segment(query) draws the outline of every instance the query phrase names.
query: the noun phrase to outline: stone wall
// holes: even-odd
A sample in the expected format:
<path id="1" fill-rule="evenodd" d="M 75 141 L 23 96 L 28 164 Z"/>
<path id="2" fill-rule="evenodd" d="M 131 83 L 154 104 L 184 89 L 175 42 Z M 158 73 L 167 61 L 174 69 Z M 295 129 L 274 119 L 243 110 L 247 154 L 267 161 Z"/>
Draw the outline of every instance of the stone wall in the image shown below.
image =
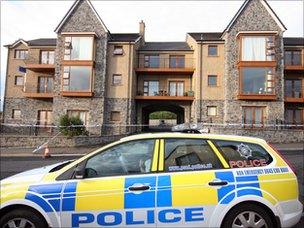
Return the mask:
<path id="1" fill-rule="evenodd" d="M 67 110 L 88 110 L 88 125 L 94 125 L 98 124 L 102 126 L 104 118 L 104 107 L 105 85 L 106 63 L 106 55 L 108 34 L 104 29 L 102 25 L 93 11 L 86 1 L 81 1 L 74 10 L 64 24 L 58 33 L 56 50 L 55 55 L 55 74 L 54 89 L 55 93 L 54 102 L 54 112 L 53 116 L 55 124 L 58 124 L 59 116 L 66 114 Z M 61 63 L 64 58 L 64 36 L 61 35 L 62 32 L 94 32 L 98 35 L 95 38 L 96 49 L 94 73 L 92 88 L 93 88 L 93 97 L 87 98 L 63 97 L 60 95 L 61 85 L 61 80 L 63 68 Z M 100 132 L 96 132 L 89 128 L 90 133 L 95 134 L 100 134 Z"/>
<path id="2" fill-rule="evenodd" d="M 254 0 L 249 2 L 247 6 L 237 19 L 232 27 L 225 35 L 225 75 L 224 79 L 225 97 L 225 106 L 224 121 L 228 123 L 241 123 L 242 119 L 242 111 L 241 106 L 251 105 L 252 106 L 266 106 L 266 123 L 273 123 L 277 119 L 284 120 L 284 107 L 283 74 L 283 32 L 259 0 Z M 277 66 L 275 68 L 275 90 L 277 97 L 276 101 L 261 102 L 259 101 L 243 101 L 236 99 L 239 92 L 239 69 L 236 67 L 239 59 L 239 41 L 237 38 L 237 33 L 244 31 L 277 31 L 278 33 L 275 40 L 275 58 L 277 62 Z"/>
<path id="3" fill-rule="evenodd" d="M 201 103 L 202 103 L 201 108 L 201 122 L 212 123 L 223 123 L 224 109 L 224 101 L 222 100 L 202 100 Z M 217 108 L 217 116 L 208 116 L 207 113 L 207 107 L 210 106 L 216 106 Z"/>

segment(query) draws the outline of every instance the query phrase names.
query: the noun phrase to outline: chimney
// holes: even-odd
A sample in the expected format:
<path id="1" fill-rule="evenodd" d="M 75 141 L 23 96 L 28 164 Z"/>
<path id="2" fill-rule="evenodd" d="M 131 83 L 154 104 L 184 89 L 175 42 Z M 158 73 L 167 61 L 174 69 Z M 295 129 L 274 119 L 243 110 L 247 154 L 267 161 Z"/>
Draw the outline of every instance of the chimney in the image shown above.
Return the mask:
<path id="1" fill-rule="evenodd" d="M 145 40 L 145 24 L 142 19 L 139 24 L 139 33 L 142 37 L 143 40 Z"/>

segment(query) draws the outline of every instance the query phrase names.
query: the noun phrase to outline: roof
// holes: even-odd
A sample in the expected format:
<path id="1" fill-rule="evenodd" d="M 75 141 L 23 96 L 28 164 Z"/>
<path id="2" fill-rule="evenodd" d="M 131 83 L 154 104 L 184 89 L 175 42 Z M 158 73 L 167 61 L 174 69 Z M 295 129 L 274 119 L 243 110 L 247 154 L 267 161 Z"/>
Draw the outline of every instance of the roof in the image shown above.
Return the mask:
<path id="1" fill-rule="evenodd" d="M 222 41 L 221 35 L 222 37 L 222 32 L 198 32 L 196 33 L 188 33 L 189 35 L 197 41 Z"/>
<path id="2" fill-rule="evenodd" d="M 117 42 L 134 42 L 138 39 L 140 38 L 140 34 L 138 33 L 114 33 L 116 34 L 111 33 L 110 36 L 110 40 L 108 41 Z"/>
<path id="3" fill-rule="evenodd" d="M 146 42 L 140 49 L 140 51 L 192 51 L 192 50 L 189 45 L 185 42 Z"/>
<path id="4" fill-rule="evenodd" d="M 108 32 L 108 30 L 104 23 L 95 9 L 92 4 L 90 0 L 76 0 L 66 14 L 57 27 L 56 26 L 55 32 L 58 33 L 60 29 L 61 29 L 65 22 L 70 16 L 74 10 L 81 2 L 86 1 L 92 10 L 99 21 L 106 32 Z"/>
<path id="5" fill-rule="evenodd" d="M 127 141 L 143 139 L 156 138 L 200 138 L 211 139 L 226 140 L 239 141 L 243 141 L 255 143 L 265 143 L 265 140 L 259 138 L 243 136 L 230 135 L 210 134 L 201 134 L 185 133 L 173 132 L 170 132 L 166 133 L 147 133 L 134 135 L 125 137 L 119 140 L 122 141 Z"/>
<path id="6" fill-rule="evenodd" d="M 304 46 L 304 38 L 302 37 L 285 37 L 283 38 L 284 46 Z"/>
<path id="7" fill-rule="evenodd" d="M 273 10 L 267 2 L 266 0 L 259 0 L 268 12 L 276 22 L 283 31 L 287 30 L 287 28 L 285 26 Z M 246 0 L 242 5 L 238 11 L 234 16 L 224 31 L 229 31 L 241 14 L 246 8 L 251 0 Z"/>
<path id="8" fill-rule="evenodd" d="M 56 38 L 39 38 L 41 39 L 36 39 L 27 41 L 28 45 L 31 46 L 56 46 L 57 40 Z"/>

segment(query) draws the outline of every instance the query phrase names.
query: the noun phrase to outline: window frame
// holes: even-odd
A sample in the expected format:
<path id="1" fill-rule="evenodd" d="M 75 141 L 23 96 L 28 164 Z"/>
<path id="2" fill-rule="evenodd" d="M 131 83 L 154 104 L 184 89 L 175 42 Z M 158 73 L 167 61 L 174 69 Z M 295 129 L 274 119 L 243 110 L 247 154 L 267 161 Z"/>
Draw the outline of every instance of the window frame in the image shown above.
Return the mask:
<path id="1" fill-rule="evenodd" d="M 218 45 L 214 44 L 210 44 L 209 46 L 208 44 L 207 51 L 208 57 L 218 57 L 219 55 Z M 212 46 L 213 48 L 216 47 L 216 54 L 214 55 L 210 55 L 209 48 L 211 48 Z"/>
<path id="2" fill-rule="evenodd" d="M 242 106 L 242 123 L 244 126 L 244 128 L 264 128 L 265 121 L 266 117 L 265 112 L 266 114 L 266 106 Z M 252 110 L 252 123 L 246 123 L 246 114 L 245 109 L 247 108 L 251 108 Z M 255 115 L 256 112 L 255 112 L 257 108 L 260 109 L 261 109 L 261 124 L 259 124 L 259 125 L 254 122 L 256 122 Z"/>
<path id="3" fill-rule="evenodd" d="M 207 83 L 208 87 L 217 87 L 218 85 L 218 75 L 212 74 L 211 74 L 207 76 Z M 211 78 L 212 77 L 216 79 L 216 83 L 217 84 L 213 85 L 209 83 L 209 78 Z"/>
<path id="4" fill-rule="evenodd" d="M 61 92 L 68 93 L 83 93 L 92 92 L 92 87 L 94 78 L 94 74 L 95 72 L 93 68 L 93 66 L 85 65 L 86 66 L 72 65 L 63 65 L 62 69 L 61 80 Z M 90 68 L 90 77 L 89 84 L 90 82 L 89 89 L 87 90 L 65 90 L 62 88 L 66 85 L 64 85 L 64 80 L 70 80 L 70 73 L 71 67 L 81 67 Z M 66 78 L 64 78 L 65 69 L 63 68 L 67 67 L 69 68 L 68 77 Z"/>
<path id="5" fill-rule="evenodd" d="M 15 75 L 14 80 L 14 86 L 16 86 L 20 87 L 24 86 L 24 76 L 20 75 Z M 18 85 L 17 82 L 18 81 L 17 78 L 22 78 L 22 84 Z"/>
<path id="6" fill-rule="evenodd" d="M 144 68 L 161 68 L 161 59 L 159 54 L 145 54 L 144 57 Z M 151 56 L 157 57 L 158 59 L 158 66 L 152 67 L 151 66 Z"/>
<path id="7" fill-rule="evenodd" d="M 21 120 L 21 116 L 22 114 L 21 109 L 12 109 L 12 119 L 17 120 Z M 17 119 L 15 116 L 15 111 L 19 111 L 20 113 L 20 115 Z"/>
<path id="8" fill-rule="evenodd" d="M 113 122 L 121 122 L 121 111 L 111 111 L 110 114 L 110 121 Z M 114 113 L 115 114 L 119 114 L 119 119 L 117 119 L 113 118 Z"/>
<path id="9" fill-rule="evenodd" d="M 15 49 L 14 52 L 14 59 L 19 60 L 26 60 L 28 57 L 28 49 Z M 25 58 L 21 58 L 17 57 L 17 52 L 25 52 Z M 19 55 L 20 57 L 20 54 Z"/>
<path id="10" fill-rule="evenodd" d="M 275 77 L 276 79 L 276 74 L 275 67 L 256 66 L 242 66 L 244 67 L 239 67 L 239 95 L 242 96 L 256 96 L 263 97 L 272 96 L 276 96 L 276 92 L 275 85 L 276 87 L 276 82 Z M 271 80 L 267 80 L 267 75 L 265 75 L 265 82 L 269 81 L 272 82 L 272 87 L 265 87 L 268 88 L 273 88 L 272 91 L 274 92 L 270 93 L 266 93 L 262 94 L 255 93 L 245 94 L 243 91 L 244 87 L 243 86 L 243 79 L 244 75 L 243 74 L 243 69 L 246 68 L 271 68 L 272 70 L 272 78 Z"/>
<path id="11" fill-rule="evenodd" d="M 208 117 L 218 117 L 218 106 L 217 106 L 211 105 L 213 106 L 207 106 L 207 113 L 206 113 Z M 215 108 L 216 112 L 216 114 L 214 115 L 209 115 L 208 112 L 208 108 Z"/>
<path id="12" fill-rule="evenodd" d="M 181 137 L 166 137 L 164 138 L 159 138 L 160 142 L 160 146 L 158 154 L 158 173 L 162 173 L 171 174 L 177 173 L 196 172 L 208 172 L 216 170 L 225 170 L 227 169 L 224 159 L 219 151 L 214 148 L 214 143 L 213 145 L 212 139 L 206 138 L 201 138 Z M 165 168 L 165 152 L 166 143 L 165 143 L 167 139 L 190 140 L 199 140 L 202 142 L 206 142 L 206 143 L 217 159 L 219 164 L 220 164 L 220 168 L 205 169 L 189 170 L 170 171 L 166 171 Z"/>
<path id="13" fill-rule="evenodd" d="M 123 85 L 122 80 L 122 74 L 112 74 L 112 84 L 111 82 L 112 86 L 122 86 Z M 114 83 L 115 79 L 114 81 L 114 78 L 117 77 L 120 76 L 120 83 Z"/>
<path id="14" fill-rule="evenodd" d="M 114 45 L 113 50 L 113 55 L 115 56 L 119 56 L 124 55 L 124 52 L 123 45 Z M 121 52 L 115 52 L 116 49 L 121 49 Z"/>
<path id="15" fill-rule="evenodd" d="M 272 33 L 243 33 L 238 35 L 238 39 L 239 47 L 238 56 L 239 62 L 246 62 L 250 63 L 251 62 L 255 62 L 263 64 L 266 64 L 270 62 L 276 62 L 275 54 L 275 50 L 276 34 Z M 267 38 L 268 37 L 272 37 L 273 42 L 274 46 L 273 45 L 272 49 L 274 52 L 274 54 L 269 56 L 273 56 L 273 59 L 271 60 L 267 60 L 267 41 L 266 39 L 265 50 L 265 60 L 243 60 L 243 55 L 242 51 L 243 47 L 243 38 L 246 37 L 256 37 L 263 37 Z M 269 50 L 271 50 L 270 48 Z"/>
<path id="16" fill-rule="evenodd" d="M 91 62 L 95 61 L 96 46 L 95 41 L 95 35 L 91 34 L 80 34 L 74 33 L 76 34 L 69 34 L 63 35 L 64 43 L 64 48 L 63 61 L 67 61 L 72 62 L 76 61 L 77 62 Z M 85 59 L 87 60 L 81 59 L 71 59 L 71 50 L 72 49 L 68 48 L 67 44 L 70 43 L 71 46 L 73 37 L 88 37 L 92 38 L 92 52 L 91 59 Z M 71 41 L 69 43 L 68 41 L 67 43 L 66 38 L 70 37 Z M 66 53 L 67 50 L 70 50 L 69 54 Z M 70 57 L 66 59 L 66 56 L 68 56 Z"/>
<path id="17" fill-rule="evenodd" d="M 90 159 L 93 157 L 105 152 L 113 148 L 114 147 L 120 146 L 127 143 L 132 142 L 146 141 L 149 140 L 154 141 L 153 146 L 151 159 L 151 163 L 150 172 L 146 173 L 128 174 L 116 175 L 112 175 L 96 177 L 86 178 L 82 178 L 82 180 L 89 180 L 98 178 L 118 177 L 122 177 L 136 175 L 136 176 L 140 175 L 148 175 L 159 172 L 158 169 L 155 171 L 152 170 L 154 161 L 155 160 L 156 160 L 158 164 L 159 152 L 160 152 L 159 145 L 159 138 L 148 138 L 144 139 L 136 139 L 128 141 L 121 142 L 110 146 L 103 149 L 93 154 L 89 157 L 84 160 L 85 161 L 80 162 L 75 166 L 79 165 L 78 164 L 82 166 L 84 171 L 88 161 Z M 74 173 L 71 178 L 68 179 L 76 179 Z M 65 173 L 69 171 L 71 169 L 75 169 L 75 167 L 73 167 L 68 170 L 63 173 Z M 157 153 L 157 155 L 154 154 Z M 60 176 L 64 174 L 59 175 Z"/>
<path id="18" fill-rule="evenodd" d="M 54 65 L 55 63 L 55 50 L 40 50 L 39 63 L 42 64 L 47 64 Z M 42 63 L 42 54 L 43 52 L 47 52 L 47 63 Z M 54 54 L 54 56 L 53 63 L 50 63 L 50 52 L 53 52 Z"/>
<path id="19" fill-rule="evenodd" d="M 186 60 L 185 55 L 169 55 L 169 68 L 174 68 L 172 69 L 181 68 L 185 68 Z M 171 60 L 175 60 L 174 63 L 175 61 L 175 65 L 171 65 Z M 183 64 L 181 65 L 179 65 L 179 61 L 182 60 L 183 62 Z"/>
<path id="20" fill-rule="evenodd" d="M 83 126 L 87 126 L 88 122 L 88 118 L 89 112 L 88 110 L 74 109 L 76 110 L 71 109 L 67 110 L 67 112 L 68 117 L 69 117 L 73 116 L 71 114 L 72 112 L 76 112 L 78 113 L 77 117 L 78 116 L 79 119 L 80 117 L 80 112 L 84 112 L 85 114 L 85 123 L 84 121 Z"/>

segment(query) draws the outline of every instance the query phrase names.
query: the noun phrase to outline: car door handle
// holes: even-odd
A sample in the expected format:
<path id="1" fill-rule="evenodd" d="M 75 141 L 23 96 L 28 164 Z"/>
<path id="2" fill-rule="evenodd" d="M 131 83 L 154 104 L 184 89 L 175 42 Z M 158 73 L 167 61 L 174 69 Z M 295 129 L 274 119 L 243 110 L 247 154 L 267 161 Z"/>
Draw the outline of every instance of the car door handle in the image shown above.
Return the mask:
<path id="1" fill-rule="evenodd" d="M 150 186 L 142 185 L 144 186 L 130 186 L 128 189 L 131 191 L 143 191 L 151 189 L 150 188 Z"/>
<path id="2" fill-rule="evenodd" d="M 212 186 L 223 186 L 228 184 L 228 182 L 226 181 L 213 181 L 209 182 L 209 185 Z"/>

